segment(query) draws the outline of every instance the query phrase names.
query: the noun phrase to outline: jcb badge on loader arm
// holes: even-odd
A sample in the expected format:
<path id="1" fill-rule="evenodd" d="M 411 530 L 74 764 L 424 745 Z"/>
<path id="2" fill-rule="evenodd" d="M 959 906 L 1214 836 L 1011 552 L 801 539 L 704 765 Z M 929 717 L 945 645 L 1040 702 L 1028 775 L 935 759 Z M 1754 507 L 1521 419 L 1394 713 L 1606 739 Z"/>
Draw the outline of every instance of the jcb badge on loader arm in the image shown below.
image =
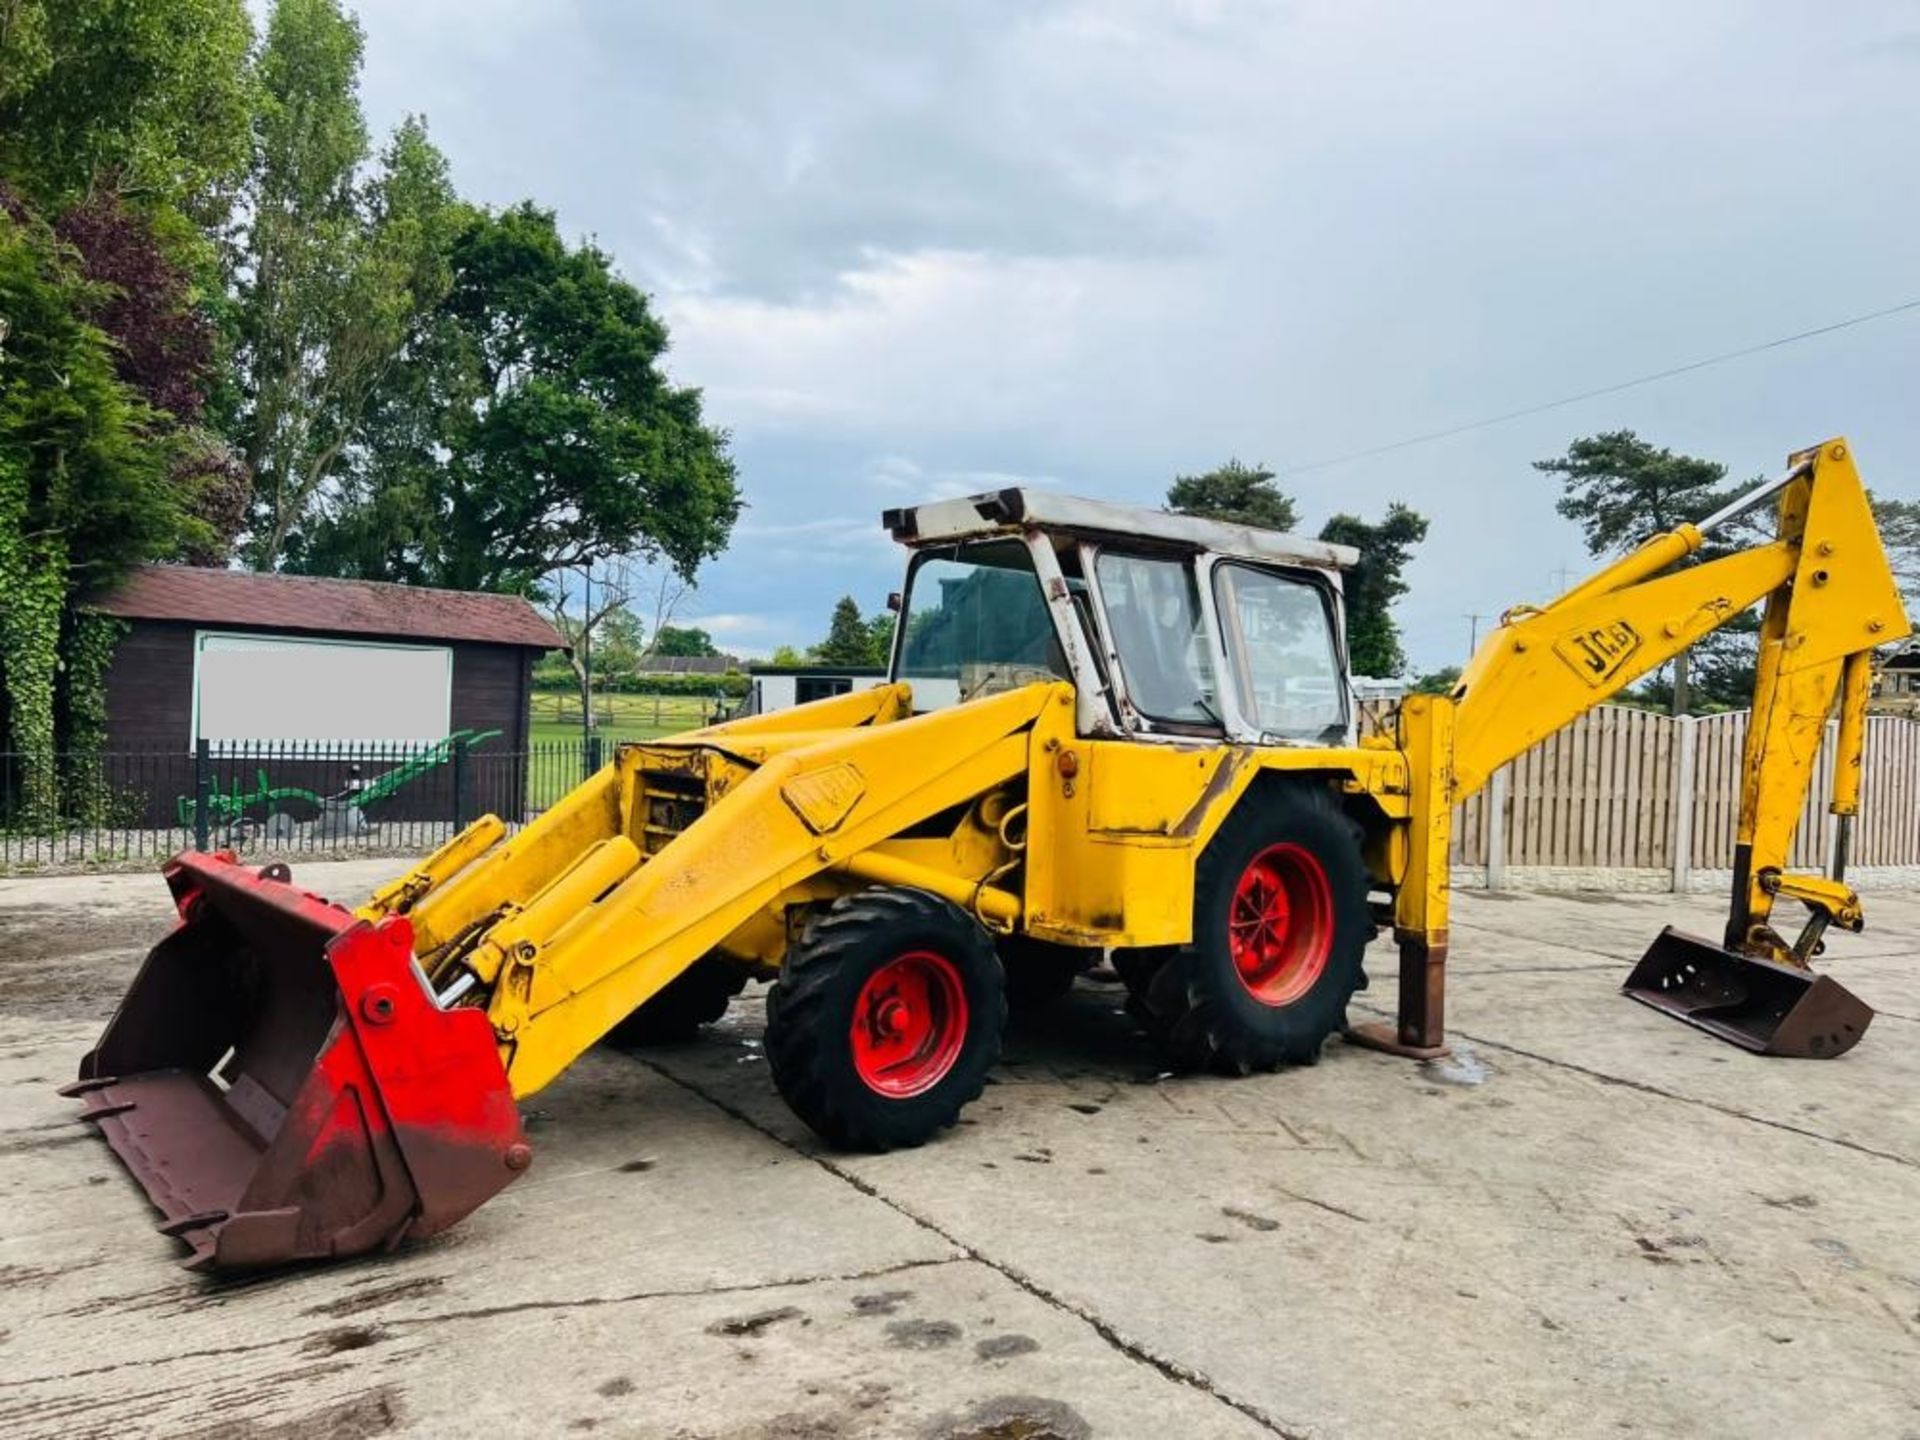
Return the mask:
<path id="1" fill-rule="evenodd" d="M 1044 1002 L 1109 951 L 1137 1016 L 1175 1067 L 1243 1073 L 1311 1060 L 1346 1021 L 1379 912 L 1391 911 L 1400 969 L 1398 1022 L 1347 1031 L 1352 1042 L 1414 1056 L 1443 1050 L 1450 817 L 1500 766 L 1752 605 L 1767 602 L 1741 797 L 1732 917 L 1721 946 L 1665 935 L 1629 980 L 1629 993 L 1725 1038 L 1778 1053 L 1838 1055 L 1866 1030 L 1867 1007 L 1808 969 L 1827 926 L 1862 923 L 1840 853 L 1829 877 L 1790 873 L 1787 849 L 1836 696 L 1840 834 L 1858 805 L 1869 651 L 1907 634 L 1907 622 L 1846 446 L 1829 441 L 1741 503 L 1775 505 L 1775 539 L 1700 565 L 1685 564 L 1724 516 L 1662 536 L 1546 605 L 1510 611 L 1449 695 L 1409 697 L 1387 735 L 1356 737 L 1344 654 L 1341 573 L 1354 551 L 1246 527 L 1013 489 L 888 513 L 885 524 L 912 553 L 886 686 L 617 749 L 611 764 L 517 831 L 487 816 L 351 912 L 298 890 L 280 866 L 253 873 L 229 855 L 181 855 L 167 869 L 182 919 L 147 960 L 73 1090 L 202 1269 L 255 1267 L 382 1248 L 451 1225 L 531 1163 L 515 1110 L 600 1039 L 638 1043 L 697 1030 L 751 979 L 771 980 L 765 1048 L 773 1081 L 796 1113 L 830 1144 L 873 1150 L 921 1143 L 954 1121 L 996 1061 L 1008 1005 Z M 1770 928 L 1776 899 L 1806 905 L 1810 924 L 1792 944 Z"/>

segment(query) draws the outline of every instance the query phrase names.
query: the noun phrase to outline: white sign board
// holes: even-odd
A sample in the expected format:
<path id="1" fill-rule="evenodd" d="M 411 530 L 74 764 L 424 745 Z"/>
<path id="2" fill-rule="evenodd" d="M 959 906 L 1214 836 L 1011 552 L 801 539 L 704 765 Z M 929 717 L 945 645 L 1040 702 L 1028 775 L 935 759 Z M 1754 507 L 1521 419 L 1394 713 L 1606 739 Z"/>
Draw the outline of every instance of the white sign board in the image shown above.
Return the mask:
<path id="1" fill-rule="evenodd" d="M 449 734 L 453 661 L 450 648 L 201 632 L 196 635 L 193 741 L 205 737 L 217 751 L 246 744 L 327 742 L 335 744 L 430 745 Z"/>

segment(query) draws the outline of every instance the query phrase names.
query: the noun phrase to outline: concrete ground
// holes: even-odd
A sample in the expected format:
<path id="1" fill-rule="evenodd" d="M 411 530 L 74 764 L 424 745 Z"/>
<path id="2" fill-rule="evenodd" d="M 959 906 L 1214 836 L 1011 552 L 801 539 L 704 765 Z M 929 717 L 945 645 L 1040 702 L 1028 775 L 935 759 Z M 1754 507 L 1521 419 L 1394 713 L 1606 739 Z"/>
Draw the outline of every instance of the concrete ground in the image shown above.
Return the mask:
<path id="1" fill-rule="evenodd" d="M 531 1174 L 447 1235 L 388 1257 L 222 1286 L 180 1272 L 141 1194 L 53 1086 L 67 1078 L 169 913 L 156 877 L 0 882 L 0 1434 L 327 1436 L 598 1433 L 649 1437 L 1035 1439 L 1046 1437 L 1920 1435 L 1920 896 L 1868 895 L 1872 930 L 1833 942 L 1829 968 L 1881 1012 L 1867 1040 L 1837 1063 L 1768 1061 L 1745 1055 L 1619 998 L 1614 987 L 1665 919 L 1713 931 L 1711 904 L 1658 897 L 1459 896 L 1452 971 L 1453 1061 L 1421 1066 L 1335 1045 L 1317 1068 L 1239 1081 L 1165 1078 L 1118 1011 L 1119 992 L 1087 983 L 1046 1022 L 1016 1029 L 995 1083 L 954 1133 L 920 1150 L 870 1158 L 822 1153 L 771 1092 L 752 995 L 700 1044 L 640 1057 L 597 1051 L 526 1108 L 537 1158 Z M 304 870 L 312 888 L 356 899 L 391 861 Z M 1367 1010 L 1392 1008 L 1391 964 L 1379 947 Z"/>

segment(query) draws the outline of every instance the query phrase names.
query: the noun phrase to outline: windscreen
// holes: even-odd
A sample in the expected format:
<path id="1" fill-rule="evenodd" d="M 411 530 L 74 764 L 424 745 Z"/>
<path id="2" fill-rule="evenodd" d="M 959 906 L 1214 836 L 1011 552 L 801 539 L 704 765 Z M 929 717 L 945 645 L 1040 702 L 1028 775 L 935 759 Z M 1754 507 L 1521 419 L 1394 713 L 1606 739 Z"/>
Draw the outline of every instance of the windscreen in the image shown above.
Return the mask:
<path id="1" fill-rule="evenodd" d="M 1228 563 L 1215 572 L 1215 598 L 1238 678 L 1242 707 L 1248 719 L 1264 733 L 1278 738 L 1326 743 L 1342 738 L 1346 729 L 1346 707 L 1332 625 L 1332 613 L 1324 592 L 1314 584 L 1249 566 Z"/>
<path id="2" fill-rule="evenodd" d="M 911 571 L 901 622 L 904 627 L 897 678 L 912 684 L 915 710 L 923 711 L 1034 682 L 1070 678 L 1027 548 L 1017 540 L 995 540 L 920 552 Z"/>

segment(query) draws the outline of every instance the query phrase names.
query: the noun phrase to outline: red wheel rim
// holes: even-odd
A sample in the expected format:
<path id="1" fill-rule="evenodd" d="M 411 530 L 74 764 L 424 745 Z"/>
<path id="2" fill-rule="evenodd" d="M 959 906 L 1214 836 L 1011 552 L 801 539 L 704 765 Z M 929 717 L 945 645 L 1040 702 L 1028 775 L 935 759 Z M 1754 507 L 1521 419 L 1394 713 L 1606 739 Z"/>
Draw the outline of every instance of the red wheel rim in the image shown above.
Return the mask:
<path id="1" fill-rule="evenodd" d="M 951 1071 L 959 1056 L 967 1033 L 968 1005 L 958 970 L 948 958 L 929 950 L 910 951 L 881 966 L 868 977 L 856 999 L 851 1027 L 851 1046 L 856 1073 L 871 1090 L 890 1098 L 909 1098 L 933 1088 Z"/>
<path id="2" fill-rule="evenodd" d="M 1279 843 L 1260 852 L 1249 862 L 1234 890 L 1228 922 L 1228 946 L 1240 982 L 1255 999 L 1274 1008 L 1291 1004 L 1307 992 L 1323 973 L 1332 950 L 1334 925 L 1331 887 L 1322 864 L 1313 853 L 1293 843 Z"/>

